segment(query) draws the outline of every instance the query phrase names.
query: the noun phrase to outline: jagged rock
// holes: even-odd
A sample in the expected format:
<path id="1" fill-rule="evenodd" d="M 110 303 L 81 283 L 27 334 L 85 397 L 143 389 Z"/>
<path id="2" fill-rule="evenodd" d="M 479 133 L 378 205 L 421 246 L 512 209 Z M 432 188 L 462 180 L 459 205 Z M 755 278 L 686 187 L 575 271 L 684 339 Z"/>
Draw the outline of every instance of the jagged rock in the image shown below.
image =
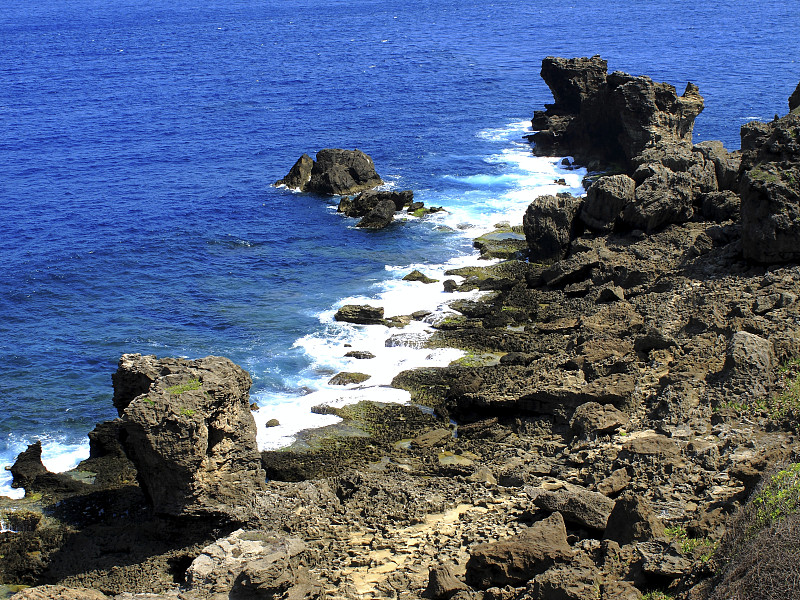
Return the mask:
<path id="1" fill-rule="evenodd" d="M 742 250 L 745 258 L 762 263 L 789 262 L 800 259 L 800 111 L 795 111 L 768 124 L 753 122 L 743 125 L 741 132 L 743 152 L 739 192 L 741 196 Z"/>
<path id="2" fill-rule="evenodd" d="M 626 581 L 610 581 L 601 585 L 601 598 L 604 600 L 641 600 L 642 596 L 641 592 L 632 584 Z"/>
<path id="3" fill-rule="evenodd" d="M 563 517 L 558 513 L 554 513 L 545 519 L 534 524 L 519 534 L 503 540 L 478 545 L 472 548 L 466 567 L 466 580 L 469 585 L 482 589 L 494 586 L 516 585 L 526 582 L 538 574 L 542 573 L 559 561 L 567 561 L 574 555 L 567 541 Z"/>
<path id="4" fill-rule="evenodd" d="M 684 172 L 674 172 L 658 163 L 652 163 L 638 169 L 637 173 L 643 169 L 647 170 L 648 175 L 636 188 L 633 201 L 626 204 L 622 214 L 624 224 L 634 229 L 639 229 L 650 233 L 668 224 L 687 222 L 693 215 L 692 181 L 689 174 Z"/>
<path id="5" fill-rule="evenodd" d="M 529 250 L 529 260 L 537 262 L 548 262 L 560 260 L 565 257 L 576 231 L 576 216 L 582 201 L 568 194 L 560 194 L 556 196 L 540 196 L 530 204 L 523 218 L 523 227 Z"/>
<path id="6" fill-rule="evenodd" d="M 396 209 L 394 202 L 390 199 L 380 199 L 368 214 L 367 214 L 357 223 L 356 227 L 360 228 L 376 230 L 385 228 L 392 223 Z"/>
<path id="7" fill-rule="evenodd" d="M 69 587 L 61 585 L 43 585 L 23 589 L 12 596 L 15 600 L 108 600 L 109 596 L 107 596 L 98 590 L 94 589 L 79 587 Z"/>
<path id="8" fill-rule="evenodd" d="M 392 201 L 395 211 L 399 211 L 405 206 L 413 203 L 413 191 L 409 190 L 397 192 L 395 191 L 386 191 L 368 190 L 359 194 L 352 198 L 346 196 L 340 200 L 337 211 L 343 213 L 347 216 L 356 218 L 368 215 L 381 201 L 388 200 Z"/>
<path id="9" fill-rule="evenodd" d="M 418 281 L 427 284 L 438 282 L 439 280 L 428 277 L 418 270 L 415 270 L 403 277 L 403 280 L 408 281 Z"/>
<path id="10" fill-rule="evenodd" d="M 738 177 L 741 161 L 741 157 L 740 153 L 731 153 L 726 150 L 721 142 L 717 141 L 706 141 L 698 143 L 693 149 L 702 153 L 706 160 L 714 164 L 717 186 L 718 191 L 736 191 L 738 188 Z"/>
<path id="11" fill-rule="evenodd" d="M 703 194 L 700 197 L 701 211 L 704 218 L 708 220 L 717 222 L 734 221 L 739 219 L 741 208 L 741 199 L 739 195 L 731 191 L 722 191 Z"/>
<path id="12" fill-rule="evenodd" d="M 581 437 L 602 435 L 614 432 L 627 424 L 629 420 L 627 415 L 610 404 L 602 405 L 596 402 L 587 402 L 576 409 L 570 422 L 570 427 L 575 435 Z"/>
<path id="13" fill-rule="evenodd" d="M 627 487 L 630 481 L 630 476 L 625 468 L 622 467 L 615 470 L 607 477 L 600 482 L 597 486 L 597 491 L 607 496 L 614 496 Z"/>
<path id="14" fill-rule="evenodd" d="M 733 335 L 728 345 L 724 367 L 720 377 L 723 386 L 729 389 L 744 391 L 754 397 L 765 396 L 772 384 L 772 372 L 775 361 L 774 350 L 771 342 L 757 335 L 744 331 L 739 331 Z"/>
<path id="15" fill-rule="evenodd" d="M 349 351 L 343 356 L 353 358 L 360 360 L 366 360 L 370 359 L 375 358 L 374 354 L 368 351 Z"/>
<path id="16" fill-rule="evenodd" d="M 665 535 L 664 526 L 652 511 L 648 502 L 639 496 L 630 492 L 626 492 L 616 502 L 609 516 L 604 536 L 604 540 L 613 540 L 622 546 L 630 543 L 644 541 L 658 541 L 664 539 Z"/>
<path id="17" fill-rule="evenodd" d="M 438 565 L 430 568 L 428 584 L 422 595 L 426 598 L 434 600 L 448 600 L 460 591 L 467 591 L 471 588 L 456 578 L 449 567 L 445 565 Z"/>
<path id="18" fill-rule="evenodd" d="M 619 219 L 626 205 L 634 200 L 635 181 L 626 175 L 620 174 L 611 176 L 601 177 L 590 186 L 587 192 L 587 196 L 580 209 L 579 216 L 582 222 L 592 229 L 603 232 L 612 230 Z"/>
<path id="19" fill-rule="evenodd" d="M 314 162 L 308 154 L 303 154 L 293 166 L 285 177 L 274 184 L 277 186 L 284 185 L 288 188 L 302 190 L 310 180 Z"/>
<path id="20" fill-rule="evenodd" d="M 358 324 L 383 324 L 384 310 L 382 307 L 375 307 L 367 305 L 346 305 L 338 309 L 334 316 L 334 320 Z"/>
<path id="21" fill-rule="evenodd" d="M 800 107 L 800 83 L 798 83 L 797 87 L 791 95 L 788 102 L 790 112 Z"/>
<path id="22" fill-rule="evenodd" d="M 543 573 L 536 576 L 527 587 L 528 596 L 533 600 L 586 600 L 592 598 L 599 598 L 599 581 L 602 575 L 598 569 L 591 565 L 555 565 Z"/>
<path id="23" fill-rule="evenodd" d="M 610 514 L 615 505 L 614 501 L 600 493 L 591 491 L 582 487 L 564 482 L 562 489 L 552 490 L 537 488 L 526 489 L 534 505 L 543 510 L 560 513 L 565 521 L 587 528 L 601 531 L 605 529 Z"/>
<path id="24" fill-rule="evenodd" d="M 193 515 L 226 515 L 236 517 L 254 494 L 264 488 L 266 478 L 256 444 L 256 424 L 250 411 L 249 392 L 251 379 L 245 371 L 226 358 L 208 357 L 196 360 L 170 359 L 156 360 L 154 356 L 123 355 L 114 381 L 129 381 L 129 376 L 119 372 L 130 368 L 133 373 L 141 372 L 141 364 L 158 367 L 164 374 L 157 377 L 145 392 L 137 396 L 129 403 L 122 416 L 121 437 L 126 454 L 136 466 L 138 482 L 157 513 L 176 516 Z"/>
<path id="25" fill-rule="evenodd" d="M 298 539 L 279 533 L 239 529 L 231 534 L 205 547 L 186 571 L 186 582 L 192 592 L 199 592 L 211 598 L 247 597 L 271 597 L 284 593 L 297 583 L 299 566 L 306 549 L 305 543 Z"/>
<path id="26" fill-rule="evenodd" d="M 664 578 L 674 579 L 686 574 L 691 569 L 691 561 L 685 558 L 668 543 L 655 541 L 656 542 L 645 542 L 637 544 L 636 547 L 642 559 L 642 569 L 647 575 Z"/>
<path id="27" fill-rule="evenodd" d="M 605 164 L 622 164 L 627 166 L 628 162 L 647 148 L 672 146 L 677 143 L 691 144 L 691 136 L 695 118 L 703 110 L 703 100 L 694 84 L 688 83 L 684 95 L 678 96 L 673 86 L 665 83 L 656 83 L 647 77 L 636 77 L 618 71 L 607 75 L 607 63 L 598 56 L 590 58 L 576 58 L 570 59 L 547 57 L 542 62 L 542 76 L 553 92 L 556 103 L 547 106 L 547 111 L 535 113 L 532 125 L 536 132 L 531 137 L 534 143 L 534 152 L 539 155 L 573 155 L 578 162 L 587 163 L 597 160 Z"/>
<path id="28" fill-rule="evenodd" d="M 340 372 L 328 381 L 328 385 L 340 385 L 359 384 L 369 379 L 370 375 L 364 373 L 352 372 Z"/>
<path id="29" fill-rule="evenodd" d="M 11 487 L 16 489 L 24 488 L 26 496 L 36 493 L 43 493 L 49 495 L 58 495 L 78 493 L 86 489 L 86 484 L 73 479 L 67 475 L 49 472 L 43 464 L 41 459 L 42 453 L 41 441 L 29 445 L 26 450 L 19 454 L 15 462 L 9 469 L 13 479 Z"/>
<path id="30" fill-rule="evenodd" d="M 160 376 L 171 372 L 168 361 L 159 361 L 154 355 L 125 354 L 120 358 L 117 371 L 111 375 L 114 392 L 112 401 L 120 416 L 134 398 L 147 392 L 151 384 Z"/>
<path id="31" fill-rule="evenodd" d="M 380 176 L 376 173 L 372 159 L 360 150 L 324 149 L 318 152 L 314 162 L 305 154 L 296 162 L 286 177 L 275 183 L 308 192 L 333 195 L 347 195 L 373 188 L 383 183 Z"/>

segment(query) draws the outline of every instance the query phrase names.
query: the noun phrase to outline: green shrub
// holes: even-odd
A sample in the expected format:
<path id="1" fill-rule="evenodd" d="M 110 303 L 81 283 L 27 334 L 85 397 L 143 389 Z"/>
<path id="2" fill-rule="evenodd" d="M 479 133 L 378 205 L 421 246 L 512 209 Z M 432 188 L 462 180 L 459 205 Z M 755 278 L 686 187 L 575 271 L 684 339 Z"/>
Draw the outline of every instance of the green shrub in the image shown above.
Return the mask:
<path id="1" fill-rule="evenodd" d="M 167 388 L 167 393 L 174 395 L 179 395 L 185 392 L 200 389 L 202 383 L 197 379 L 193 379 L 189 381 L 189 382 Z"/>

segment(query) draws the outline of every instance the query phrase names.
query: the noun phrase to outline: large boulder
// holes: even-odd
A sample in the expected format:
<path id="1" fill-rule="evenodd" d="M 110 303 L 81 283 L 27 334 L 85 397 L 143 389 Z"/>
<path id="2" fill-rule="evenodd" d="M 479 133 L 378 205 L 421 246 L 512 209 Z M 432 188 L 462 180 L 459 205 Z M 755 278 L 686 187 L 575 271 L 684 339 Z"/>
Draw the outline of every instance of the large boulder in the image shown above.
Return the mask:
<path id="1" fill-rule="evenodd" d="M 621 213 L 627 205 L 634 200 L 635 181 L 623 174 L 601 177 L 591 185 L 587 192 L 587 196 L 581 207 L 579 215 L 581 221 L 591 229 L 603 232 L 610 231 L 621 217 Z"/>
<path id="2" fill-rule="evenodd" d="M 344 305 L 335 313 L 334 318 L 337 321 L 366 325 L 375 324 L 384 324 L 384 309 L 381 307 L 375 307 L 368 305 Z"/>
<path id="3" fill-rule="evenodd" d="M 643 498 L 631 492 L 627 492 L 617 500 L 609 516 L 605 532 L 604 539 L 616 541 L 620 546 L 636 542 L 658 541 L 665 539 L 665 531 L 664 526 L 655 514 L 647 501 Z"/>
<path id="4" fill-rule="evenodd" d="M 300 564 L 306 552 L 306 545 L 301 540 L 279 533 L 240 529 L 206 546 L 192 562 L 186 573 L 186 582 L 192 592 L 210 598 L 260 597 L 271 598 L 288 590 L 297 583 Z"/>
<path id="5" fill-rule="evenodd" d="M 379 200 L 375 206 L 359 221 L 355 227 L 367 229 L 383 229 L 392 223 L 396 208 L 395 203 L 389 198 Z"/>
<path id="6" fill-rule="evenodd" d="M 250 411 L 249 390 L 252 380 L 245 371 L 226 358 L 212 356 L 196 360 L 163 359 L 135 354 L 122 356 L 113 382 L 129 382 L 150 369 L 157 374 L 149 386 L 127 402 L 120 424 L 122 442 L 126 453 L 136 467 L 140 486 L 158 514 L 177 516 L 217 515 L 239 518 L 250 497 L 265 487 L 266 475 L 262 467 L 256 441 L 256 424 Z M 124 394 L 115 391 L 115 398 L 123 398 Z"/>
<path id="7" fill-rule="evenodd" d="M 618 164 L 628 167 L 631 160 L 647 148 L 672 146 L 677 143 L 691 145 L 694 121 L 703 108 L 703 99 L 695 85 L 689 82 L 683 95 L 679 96 L 671 84 L 653 82 L 649 77 L 637 77 L 621 72 L 607 74 L 607 63 L 597 55 L 591 58 L 575 58 L 569 59 L 548 57 L 543 60 L 541 74 L 553 93 L 555 103 L 547 106 L 547 111 L 537 111 L 532 122 L 534 151 L 538 155 L 573 155 L 579 162 L 588 163 L 598 161 L 603 164 Z"/>
<path id="8" fill-rule="evenodd" d="M 742 151 L 739 190 L 741 196 L 742 250 L 745 258 L 762 263 L 788 262 L 800 260 L 800 111 L 795 108 L 791 113 L 767 124 L 755 121 L 746 124 L 741 128 Z"/>
<path id="9" fill-rule="evenodd" d="M 530 204 L 523 218 L 523 227 L 529 251 L 529 260 L 537 262 L 550 262 L 559 260 L 565 257 L 569 250 L 572 239 L 576 236 L 577 222 L 576 216 L 581 205 L 582 200 L 569 194 L 559 194 L 555 196 L 540 196 Z"/>
<path id="10" fill-rule="evenodd" d="M 373 188 L 383 183 L 376 171 L 371 157 L 359 150 L 331 149 L 323 149 L 318 152 L 314 162 L 305 153 L 283 179 L 277 181 L 274 185 L 282 185 L 303 191 L 329 195 L 349 195 Z"/>
<path id="11" fill-rule="evenodd" d="M 601 531 L 605 529 L 610 514 L 614 507 L 615 502 L 602 494 L 582 487 L 564 482 L 560 489 L 550 490 L 539 488 L 531 488 L 528 492 L 535 506 L 546 511 L 561 513 L 565 521 L 587 528 Z"/>
<path id="12" fill-rule="evenodd" d="M 658 162 L 639 167 L 634 175 L 634 179 L 642 178 L 642 182 L 636 187 L 633 201 L 626 204 L 621 218 L 628 227 L 645 231 L 649 233 L 672 223 L 680 223 L 688 221 L 693 215 L 693 206 L 692 180 L 688 172 L 674 172 Z"/>
<path id="13" fill-rule="evenodd" d="M 503 540 L 477 545 L 471 549 L 469 559 L 466 565 L 466 582 L 473 587 L 484 589 L 495 586 L 521 585 L 558 562 L 569 561 L 574 554 L 567 541 L 566 529 L 563 518 L 559 513 L 554 513 L 545 519 L 534 524 L 522 533 Z"/>

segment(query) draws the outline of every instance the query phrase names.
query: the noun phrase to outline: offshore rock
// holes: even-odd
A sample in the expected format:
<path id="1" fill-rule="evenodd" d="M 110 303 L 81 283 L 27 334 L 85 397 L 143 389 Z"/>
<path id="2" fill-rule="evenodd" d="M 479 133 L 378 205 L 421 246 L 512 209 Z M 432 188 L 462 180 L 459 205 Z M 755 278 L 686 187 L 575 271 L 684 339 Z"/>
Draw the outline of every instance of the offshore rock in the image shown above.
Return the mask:
<path id="1" fill-rule="evenodd" d="M 360 150 L 330 149 L 321 149 L 316 156 L 316 161 L 312 161 L 308 155 L 303 155 L 284 178 L 277 181 L 274 185 L 282 185 L 302 191 L 330 195 L 346 195 L 356 193 L 373 188 L 383 183 L 376 171 L 372 159 Z"/>
<path id="2" fill-rule="evenodd" d="M 575 236 L 577 227 L 576 216 L 581 205 L 582 200 L 569 194 L 559 194 L 555 196 L 540 196 L 530 204 L 523 218 L 523 227 L 529 251 L 529 260 L 537 262 L 547 262 L 558 261 L 567 255 L 572 240 Z"/>
<path id="3" fill-rule="evenodd" d="M 343 213 L 349 217 L 363 217 L 370 213 L 378 204 L 381 200 L 389 200 L 393 202 L 395 211 L 399 211 L 413 202 L 413 190 L 407 190 L 398 192 L 392 191 L 386 191 L 368 190 L 359 194 L 352 198 L 347 197 L 342 198 L 337 208 L 337 212 Z"/>
<path id="4" fill-rule="evenodd" d="M 396 209 L 395 204 L 391 199 L 380 199 L 376 204 L 359 222 L 355 227 L 375 230 L 384 228 L 392 223 L 394 215 Z"/>
<path id="5" fill-rule="evenodd" d="M 313 159 L 307 154 L 303 154 L 283 179 L 279 180 L 275 183 L 276 186 L 283 185 L 291 189 L 295 189 L 302 190 L 309 181 L 311 177 L 311 173 L 314 163 Z"/>
<path id="6" fill-rule="evenodd" d="M 666 83 L 657 83 L 646 77 L 637 77 L 618 71 L 607 76 L 607 62 L 598 56 L 568 59 L 548 57 L 543 60 L 541 74 L 553 93 L 555 103 L 547 106 L 547 111 L 537 111 L 532 122 L 534 151 L 538 155 L 573 155 L 578 162 L 629 165 L 631 160 L 647 148 L 686 144 L 690 146 L 694 121 L 703 108 L 703 99 L 695 85 L 689 82 L 683 95 L 678 96 L 674 87 Z"/>
<path id="7" fill-rule="evenodd" d="M 344 305 L 335 313 L 334 318 L 337 321 L 368 325 L 371 324 L 383 324 L 384 310 L 382 307 L 375 307 L 367 305 Z"/>
<path id="8" fill-rule="evenodd" d="M 742 250 L 745 258 L 762 263 L 790 262 L 800 260 L 800 112 L 795 108 L 793 112 L 768 124 L 752 122 L 742 126 L 741 134 L 743 151 L 739 192 L 741 196 Z"/>
<path id="9" fill-rule="evenodd" d="M 41 441 L 29 445 L 27 449 L 19 454 L 15 462 L 9 469 L 13 477 L 11 487 L 16 489 L 25 488 L 26 497 L 36 493 L 43 493 L 49 496 L 56 495 L 67 495 L 84 491 L 87 486 L 83 483 L 79 482 L 64 474 L 50 472 L 43 464 L 41 459 L 42 453 Z"/>
<path id="10" fill-rule="evenodd" d="M 123 355 L 114 381 L 130 381 L 131 375 L 152 368 L 159 373 L 148 388 L 130 401 L 122 415 L 121 436 L 125 452 L 136 466 L 139 483 L 157 514 L 176 516 L 224 515 L 236 519 L 250 498 L 265 487 L 266 475 L 262 468 L 256 442 L 256 426 L 250 410 L 249 389 L 252 381 L 246 372 L 226 358 L 212 356 L 197 360 L 169 359 L 158 360 L 153 356 Z"/>

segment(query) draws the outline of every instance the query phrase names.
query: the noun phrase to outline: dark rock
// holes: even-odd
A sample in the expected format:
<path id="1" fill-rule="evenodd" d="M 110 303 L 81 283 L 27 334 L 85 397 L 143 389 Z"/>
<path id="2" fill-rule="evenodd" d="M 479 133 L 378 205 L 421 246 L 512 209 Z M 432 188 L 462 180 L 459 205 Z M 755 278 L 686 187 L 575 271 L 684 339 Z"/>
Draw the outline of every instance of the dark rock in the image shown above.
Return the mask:
<path id="1" fill-rule="evenodd" d="M 427 276 L 422 273 L 418 270 L 415 270 L 403 277 L 403 280 L 408 281 L 419 281 L 423 283 L 428 284 L 434 283 L 439 281 L 438 279 L 434 279 Z"/>
<path id="2" fill-rule="evenodd" d="M 523 219 L 523 226 L 529 250 L 529 259 L 533 262 L 548 262 L 560 260 L 567 255 L 572 240 L 576 234 L 576 216 L 582 201 L 568 194 L 560 194 L 556 196 L 541 196 L 532 202 L 527 209 Z"/>
<path id="3" fill-rule="evenodd" d="M 742 199 L 741 211 L 742 219 L 742 250 L 745 258 L 762 263 L 786 262 L 800 260 L 800 111 L 795 111 L 768 124 L 751 122 L 742 127 L 742 157 L 739 193 Z"/>
<path id="4" fill-rule="evenodd" d="M 274 184 L 277 186 L 284 185 L 288 188 L 302 190 L 306 186 L 310 179 L 314 162 L 308 154 L 303 154 L 283 179 L 279 180 Z"/>
<path id="5" fill-rule="evenodd" d="M 24 488 L 26 497 L 36 493 L 41 493 L 50 496 L 61 496 L 84 492 L 88 486 L 83 483 L 73 479 L 67 475 L 48 471 L 41 461 L 42 450 L 41 441 L 29 445 L 27 449 L 18 455 L 16 461 L 9 469 L 13 478 L 11 487 L 16 489 Z"/>
<path id="6" fill-rule="evenodd" d="M 617 500 L 607 522 L 604 539 L 614 541 L 621 545 L 644 541 L 658 541 L 665 539 L 665 531 L 663 525 L 653 512 L 646 500 L 631 492 L 627 492 Z"/>
<path id="7" fill-rule="evenodd" d="M 627 203 L 621 217 L 624 224 L 633 229 L 640 229 L 650 233 L 668 224 L 687 222 L 693 215 L 692 202 L 693 198 L 691 177 L 686 173 L 680 172 L 676 173 L 659 164 L 651 164 L 646 166 L 649 174 L 636 188 L 633 202 Z"/>
<path id="8" fill-rule="evenodd" d="M 374 354 L 368 351 L 349 351 L 343 356 L 347 357 L 362 360 L 370 359 L 375 358 Z"/>
<path id="9" fill-rule="evenodd" d="M 256 444 L 256 426 L 249 407 L 250 376 L 226 358 L 208 357 L 192 361 L 177 359 L 158 361 L 153 356 L 123 355 L 116 380 L 126 381 L 128 377 L 119 371 L 141 372 L 140 363 L 155 365 L 169 373 L 158 377 L 146 392 L 130 401 L 122 416 L 121 437 L 126 453 L 135 465 L 140 486 L 158 514 L 177 516 L 204 515 L 224 515 L 236 518 L 254 494 L 264 488 L 266 478 Z"/>
<path id="10" fill-rule="evenodd" d="M 124 451 L 119 440 L 121 421 L 118 419 L 97 424 L 94 429 L 88 435 L 89 440 L 90 458 L 98 458 L 106 456 L 111 456 L 120 457 L 125 456 Z"/>
<path id="11" fill-rule="evenodd" d="M 347 216 L 356 218 L 365 216 L 375 209 L 379 202 L 389 200 L 393 202 L 395 211 L 399 211 L 405 206 L 411 203 L 413 199 L 413 191 L 409 190 L 399 192 L 393 191 L 384 191 L 368 190 L 359 194 L 352 198 L 348 197 L 341 198 L 337 211 L 343 213 Z"/>
<path id="12" fill-rule="evenodd" d="M 614 501 L 600 493 L 591 491 L 580 486 L 565 483 L 561 489 L 549 490 L 534 488 L 527 490 L 535 506 L 544 510 L 561 513 L 565 521 L 587 528 L 601 531 L 605 529 L 610 514 L 615 505 Z"/>
<path id="13" fill-rule="evenodd" d="M 341 195 L 347 195 L 375 187 L 383 183 L 381 179 L 375 170 L 372 159 L 360 150 L 324 149 L 318 152 L 311 173 L 310 179 L 303 190 L 320 194 Z"/>
<path id="14" fill-rule="evenodd" d="M 470 588 L 455 577 L 449 567 L 445 565 L 440 565 L 430 568 L 428 584 L 422 595 L 423 597 L 435 600 L 448 600 L 457 593 L 463 591 L 468 591 Z"/>
<path id="15" fill-rule="evenodd" d="M 628 423 L 629 419 L 625 414 L 610 404 L 602 405 L 596 402 L 589 402 L 579 406 L 575 411 L 570 422 L 570 426 L 574 434 L 581 437 L 603 435 L 614 432 Z"/>
<path id="16" fill-rule="evenodd" d="M 471 549 L 469 559 L 466 565 L 466 582 L 473 587 L 484 589 L 494 586 L 518 585 L 526 582 L 560 561 L 568 561 L 574 555 L 568 543 L 563 517 L 557 512 L 547 518 L 534 524 L 519 534 L 503 540 L 477 545 Z"/>
<path id="17" fill-rule="evenodd" d="M 791 95 L 788 102 L 790 112 L 800 107 L 800 82 L 794 91 Z"/>
<path id="18" fill-rule="evenodd" d="M 732 191 L 722 191 L 703 194 L 700 197 L 702 215 L 705 219 L 716 222 L 735 221 L 739 220 L 741 208 L 741 197 Z"/>
<path id="19" fill-rule="evenodd" d="M 528 596 L 532 600 L 587 600 L 593 598 L 599 598 L 599 582 L 602 577 L 601 572 L 593 565 L 574 564 L 576 565 L 555 565 L 543 573 L 536 576 L 527 587 Z"/>
<path id="20" fill-rule="evenodd" d="M 542 73 L 556 100 L 545 112 L 537 111 L 532 122 L 534 151 L 538 155 L 574 155 L 579 162 L 599 161 L 604 164 L 621 164 L 626 165 L 646 148 L 671 146 L 680 143 L 691 145 L 691 137 L 694 121 L 703 108 L 703 101 L 696 86 L 689 82 L 683 95 L 678 96 L 673 86 L 665 83 L 656 83 L 647 77 L 636 77 L 618 71 L 606 76 L 607 62 L 596 56 L 591 58 L 566 59 L 549 57 L 543 60 Z"/>
<path id="21" fill-rule="evenodd" d="M 388 226 L 393 220 L 395 209 L 395 205 L 393 201 L 389 199 L 380 199 L 373 209 L 359 221 L 355 227 L 369 229 L 382 229 Z"/>
<path id="22" fill-rule="evenodd" d="M 611 176 L 602 177 L 595 181 L 587 191 L 587 196 L 580 209 L 579 216 L 582 222 L 591 229 L 599 231 L 610 231 L 620 218 L 625 206 L 634 200 L 635 182 L 629 176 L 620 174 Z"/>
<path id="23" fill-rule="evenodd" d="M 721 142 L 717 141 L 705 141 L 696 145 L 694 149 L 702 153 L 706 160 L 714 164 L 717 186 L 718 191 L 736 191 L 738 188 L 738 177 L 741 161 L 741 157 L 739 153 L 731 153 L 726 150 Z"/>
<path id="24" fill-rule="evenodd" d="M 357 324 L 383 324 L 384 310 L 382 307 L 375 307 L 367 305 L 344 305 L 335 313 L 334 318 L 337 321 L 347 322 Z"/>
<path id="25" fill-rule="evenodd" d="M 331 378 L 328 382 L 329 385 L 342 385 L 359 384 L 369 379 L 371 375 L 355 372 L 341 372 Z"/>

